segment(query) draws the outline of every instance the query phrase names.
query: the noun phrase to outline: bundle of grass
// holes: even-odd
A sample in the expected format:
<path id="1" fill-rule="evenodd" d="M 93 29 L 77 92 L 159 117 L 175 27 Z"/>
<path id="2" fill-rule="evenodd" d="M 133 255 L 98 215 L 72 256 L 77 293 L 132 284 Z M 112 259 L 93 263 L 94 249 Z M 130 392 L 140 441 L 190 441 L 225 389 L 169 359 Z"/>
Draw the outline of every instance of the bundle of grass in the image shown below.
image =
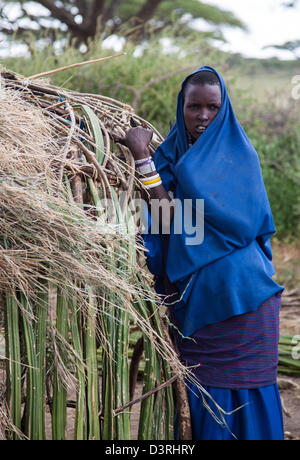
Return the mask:
<path id="1" fill-rule="evenodd" d="M 136 116 L 128 106 L 101 96 L 64 91 L 43 81 L 33 82 L 7 72 L 2 72 L 0 99 L 0 288 L 4 321 L 5 345 L 5 380 L 0 388 L 0 431 L 9 439 L 46 439 L 46 412 L 50 409 L 53 440 L 66 439 L 67 407 L 72 407 L 75 412 L 73 431 L 75 439 L 132 439 L 130 412 L 140 358 L 144 359 L 144 383 L 138 430 L 138 439 L 172 439 L 174 406 L 171 382 L 176 379 L 191 378 L 189 372 L 178 360 L 168 337 L 159 307 L 159 301 L 151 289 L 152 279 L 144 265 L 143 248 L 137 237 L 131 208 L 134 192 L 141 188 L 134 175 L 134 161 L 126 148 L 115 141 L 132 123 L 149 127 L 148 123 Z M 152 151 L 162 139 L 156 131 L 151 146 Z M 128 358 L 133 329 L 135 340 L 133 356 Z"/>

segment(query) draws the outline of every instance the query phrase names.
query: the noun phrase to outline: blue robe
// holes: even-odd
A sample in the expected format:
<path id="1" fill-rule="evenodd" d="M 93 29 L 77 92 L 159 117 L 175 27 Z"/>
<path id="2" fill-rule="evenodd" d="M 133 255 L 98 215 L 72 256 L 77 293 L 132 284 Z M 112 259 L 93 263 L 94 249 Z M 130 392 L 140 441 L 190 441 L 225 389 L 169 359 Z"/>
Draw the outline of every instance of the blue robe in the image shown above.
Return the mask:
<path id="1" fill-rule="evenodd" d="M 143 234 L 147 255 L 147 263 L 150 270 L 155 276 L 157 291 L 163 294 L 162 281 L 166 274 L 179 291 L 180 300 L 172 307 L 183 336 L 188 337 L 204 326 L 222 321 L 233 316 L 256 310 L 265 300 L 284 289 L 273 280 L 274 271 L 270 239 L 276 231 L 262 176 L 258 155 L 235 115 L 222 77 L 211 67 L 202 67 L 196 71 L 208 70 L 217 74 L 221 83 L 222 105 L 214 120 L 191 147 L 188 143 L 183 112 L 183 83 L 178 98 L 176 122 L 166 139 L 155 152 L 154 161 L 166 191 L 173 191 L 176 201 L 192 200 L 190 208 L 192 223 L 201 222 L 204 232 L 204 240 L 197 244 L 192 244 L 198 233 L 191 234 L 191 228 L 186 228 L 181 207 L 176 207 L 169 237 L 167 254 L 164 261 L 165 238 L 162 234 Z M 226 402 L 226 410 L 236 409 L 227 401 L 245 402 L 245 390 L 218 389 L 213 389 L 217 393 L 221 405 Z M 274 423 L 274 439 L 283 438 L 281 408 L 270 417 L 270 423 Z M 196 404 L 193 392 L 189 392 L 194 423 L 202 425 L 200 420 L 203 414 L 200 398 Z M 265 407 L 278 407 L 278 388 L 266 393 Z M 264 437 L 259 428 L 264 424 L 262 419 L 261 424 L 257 423 L 258 433 L 244 429 L 246 439 Z M 204 200 L 204 215 L 200 216 L 196 201 Z M 261 405 L 252 408 L 259 419 Z M 179 234 L 175 227 L 181 224 L 183 231 Z M 196 436 L 206 439 L 202 429 Z M 236 392 L 228 399 L 228 391 Z M 264 388 L 259 388 L 260 395 L 264 393 Z M 252 401 L 256 399 L 253 390 Z"/>
<path id="2" fill-rule="evenodd" d="M 162 235 L 149 233 L 144 235 L 145 247 L 149 250 L 147 261 L 150 271 L 155 274 L 158 285 L 166 272 L 170 281 L 179 289 L 182 300 L 175 305 L 174 311 L 181 325 L 183 335 L 190 336 L 199 328 L 257 308 L 267 299 L 282 289 L 272 278 L 274 274 L 270 238 L 275 232 L 274 222 L 263 180 L 258 156 L 246 134 L 234 114 L 223 79 L 217 74 L 221 82 L 222 98 L 222 105 L 214 120 L 193 145 L 189 148 L 184 122 L 182 89 L 178 95 L 177 116 L 176 122 L 166 139 L 155 152 L 154 161 L 166 191 L 173 191 L 175 198 L 183 203 L 187 200 L 192 200 L 192 221 L 196 222 L 199 213 L 196 206 L 197 200 L 204 200 L 204 241 L 200 244 L 187 244 L 195 235 L 188 234 L 185 230 L 183 213 L 176 208 L 169 238 L 169 246 L 166 263 L 163 262 L 164 240 Z M 182 219 L 182 233 L 178 234 L 174 226 Z M 216 73 L 214 69 L 206 66 L 198 70 L 209 70 Z"/>

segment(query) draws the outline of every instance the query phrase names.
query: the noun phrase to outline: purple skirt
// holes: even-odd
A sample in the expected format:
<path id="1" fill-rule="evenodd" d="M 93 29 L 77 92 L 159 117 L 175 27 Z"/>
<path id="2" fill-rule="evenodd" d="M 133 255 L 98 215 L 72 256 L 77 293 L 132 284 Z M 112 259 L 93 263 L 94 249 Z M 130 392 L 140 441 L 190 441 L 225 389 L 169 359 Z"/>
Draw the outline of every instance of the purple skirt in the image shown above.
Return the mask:
<path id="1" fill-rule="evenodd" d="M 174 329 L 174 336 L 182 362 L 188 366 L 194 366 L 193 373 L 201 384 L 220 388 L 239 389 L 251 389 L 275 384 L 277 380 L 279 325 L 279 313 L 281 301 L 281 291 L 268 299 L 256 310 L 232 317 L 219 323 L 207 325 L 195 332 L 191 338 L 182 338 Z M 170 319 L 176 326 L 176 320 L 171 311 Z"/>
<path id="2" fill-rule="evenodd" d="M 284 432 L 281 403 L 278 388 L 276 383 L 277 378 L 279 328 L 279 312 L 281 301 L 281 291 L 268 299 L 256 310 L 235 316 L 216 324 L 212 324 L 200 329 L 189 339 L 183 339 L 175 330 L 174 335 L 182 361 L 189 366 L 197 366 L 193 371 L 195 376 L 212 398 L 204 396 L 211 409 L 220 420 L 222 416 L 216 407 L 215 402 L 225 411 L 223 424 L 218 423 L 204 405 L 198 389 L 187 381 L 187 390 L 190 404 L 193 435 L 193 440 L 284 440 Z M 175 423 L 175 438 L 179 440 L 179 429 L 177 417 Z M 171 320 L 176 324 L 174 317 L 171 313 Z"/>

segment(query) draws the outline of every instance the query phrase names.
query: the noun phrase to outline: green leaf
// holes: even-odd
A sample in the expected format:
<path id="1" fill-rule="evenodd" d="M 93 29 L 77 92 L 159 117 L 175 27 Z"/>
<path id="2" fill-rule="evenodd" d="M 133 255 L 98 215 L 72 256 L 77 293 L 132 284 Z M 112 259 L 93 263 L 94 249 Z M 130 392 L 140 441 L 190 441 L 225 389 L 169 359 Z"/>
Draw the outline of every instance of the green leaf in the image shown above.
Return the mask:
<path id="1" fill-rule="evenodd" d="M 86 116 L 86 119 L 88 122 L 89 129 L 90 133 L 94 139 L 97 147 L 95 152 L 97 157 L 97 161 L 101 164 L 102 164 L 104 157 L 104 144 L 103 137 L 98 117 L 96 116 L 94 112 L 89 106 L 83 104 L 82 108 Z"/>

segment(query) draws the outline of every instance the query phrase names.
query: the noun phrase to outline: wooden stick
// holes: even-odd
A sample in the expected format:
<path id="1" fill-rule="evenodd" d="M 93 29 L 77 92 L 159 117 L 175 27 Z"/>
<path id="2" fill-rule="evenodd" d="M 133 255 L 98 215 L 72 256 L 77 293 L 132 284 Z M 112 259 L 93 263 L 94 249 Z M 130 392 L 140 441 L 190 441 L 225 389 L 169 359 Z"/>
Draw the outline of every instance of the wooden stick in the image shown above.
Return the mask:
<path id="1" fill-rule="evenodd" d="M 95 63 L 108 60 L 117 57 L 128 54 L 124 52 L 118 54 L 106 57 L 91 60 L 82 62 L 80 63 L 76 63 L 66 66 L 48 71 L 30 76 L 31 77 L 27 77 L 28 80 L 31 80 L 39 78 L 46 76 L 66 70 L 77 67 L 81 66 Z"/>
<path id="2" fill-rule="evenodd" d="M 180 376 L 176 381 L 175 386 L 177 401 L 177 406 L 179 418 L 180 430 L 180 441 L 188 440 L 192 440 L 191 412 L 189 402 L 186 385 L 184 379 Z M 175 352 L 179 357 L 179 353 L 175 343 L 170 336 L 169 332 L 166 326 L 161 317 L 159 317 L 160 322 L 162 328 L 164 332 L 164 337 L 167 342 L 173 347 Z"/>
<path id="3" fill-rule="evenodd" d="M 174 382 L 178 377 L 179 376 L 175 375 L 172 377 L 167 381 L 146 393 L 144 394 L 140 397 L 134 400 L 129 402 L 123 406 L 113 411 L 114 415 L 116 415 L 121 412 L 127 408 L 132 406 L 133 405 L 142 401 L 148 397 L 159 391 L 160 391 Z"/>
<path id="4" fill-rule="evenodd" d="M 72 178 L 71 182 L 71 186 L 73 197 L 75 202 L 79 204 L 83 204 L 83 186 L 82 179 L 81 175 L 77 174 Z M 79 161 L 79 154 L 78 149 L 77 147 L 73 147 L 73 152 L 72 152 L 75 159 Z"/>

